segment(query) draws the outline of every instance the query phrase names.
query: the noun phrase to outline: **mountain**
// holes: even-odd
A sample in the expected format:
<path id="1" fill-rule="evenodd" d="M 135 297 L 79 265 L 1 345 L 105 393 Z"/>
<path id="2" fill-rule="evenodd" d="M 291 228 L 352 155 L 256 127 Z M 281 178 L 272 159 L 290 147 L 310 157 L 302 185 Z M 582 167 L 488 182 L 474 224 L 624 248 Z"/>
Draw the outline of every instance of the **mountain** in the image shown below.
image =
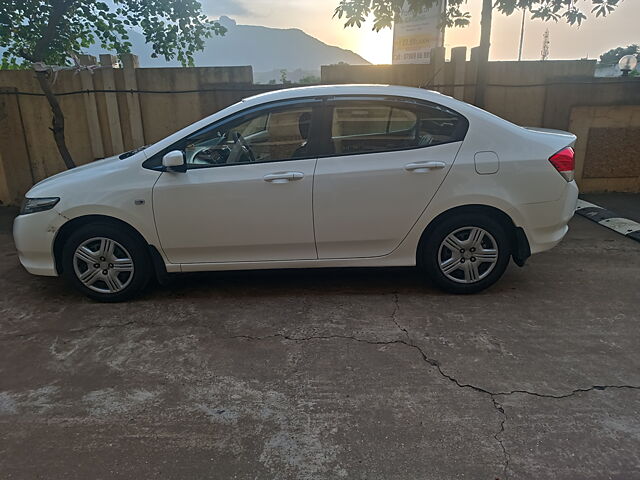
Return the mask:
<path id="1" fill-rule="evenodd" d="M 224 16 L 218 21 L 228 29 L 226 36 L 206 39 L 204 51 L 195 53 L 194 58 L 196 66 L 219 66 L 252 65 L 255 73 L 266 72 L 260 77 L 273 77 L 272 72 L 278 72 L 282 69 L 289 71 L 301 70 L 310 75 L 319 75 L 320 66 L 342 62 L 356 65 L 370 63 L 352 51 L 328 45 L 298 29 L 281 29 L 249 25 L 237 25 L 233 19 Z M 139 56 L 141 67 L 162 67 L 181 66 L 176 60 L 168 62 L 161 58 L 151 58 L 152 49 L 141 34 L 135 31 L 131 31 L 132 52 Z M 88 50 L 91 55 L 102 53 L 100 47 L 95 45 Z"/>

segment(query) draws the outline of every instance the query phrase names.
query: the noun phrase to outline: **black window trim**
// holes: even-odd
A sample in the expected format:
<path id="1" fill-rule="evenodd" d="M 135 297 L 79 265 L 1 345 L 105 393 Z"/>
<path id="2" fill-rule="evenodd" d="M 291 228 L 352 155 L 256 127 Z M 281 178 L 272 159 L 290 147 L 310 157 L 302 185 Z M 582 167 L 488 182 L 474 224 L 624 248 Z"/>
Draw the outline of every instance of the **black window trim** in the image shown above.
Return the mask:
<path id="1" fill-rule="evenodd" d="M 440 146 L 464 141 L 469 127 L 469 121 L 465 116 L 450 108 L 440 104 L 426 100 L 409 97 L 389 95 L 363 94 L 345 94 L 341 95 L 333 95 L 325 96 L 324 99 L 322 120 L 323 124 L 321 145 L 323 149 L 316 158 L 358 156 L 356 155 L 375 154 L 381 154 L 436 147 Z M 444 111 L 458 117 L 462 120 L 456 128 L 455 140 L 439 143 L 435 145 L 429 145 L 413 146 L 388 150 L 377 150 L 360 152 L 344 153 L 338 153 L 332 152 L 331 144 L 332 138 L 332 127 L 333 107 L 342 102 L 373 101 L 382 105 L 396 106 L 406 104 L 413 106 L 413 111 L 417 110 L 420 106 Z"/>
<path id="2" fill-rule="evenodd" d="M 142 163 L 142 168 L 163 172 L 167 170 L 162 165 L 162 158 L 171 151 L 185 148 L 182 144 L 187 138 L 215 129 L 224 124 L 248 117 L 265 110 L 269 113 L 294 106 L 303 105 L 312 105 L 312 114 L 311 129 L 309 135 L 309 155 L 302 157 L 288 159 L 268 160 L 263 161 L 228 164 L 210 165 L 186 166 L 185 171 L 192 171 L 213 168 L 240 166 L 269 163 L 285 162 L 318 158 L 321 151 L 319 141 L 321 137 L 320 130 L 323 118 L 323 108 L 324 98 L 318 96 L 314 97 L 306 97 L 273 101 L 248 108 L 232 114 L 216 121 L 189 134 L 153 155 Z"/>

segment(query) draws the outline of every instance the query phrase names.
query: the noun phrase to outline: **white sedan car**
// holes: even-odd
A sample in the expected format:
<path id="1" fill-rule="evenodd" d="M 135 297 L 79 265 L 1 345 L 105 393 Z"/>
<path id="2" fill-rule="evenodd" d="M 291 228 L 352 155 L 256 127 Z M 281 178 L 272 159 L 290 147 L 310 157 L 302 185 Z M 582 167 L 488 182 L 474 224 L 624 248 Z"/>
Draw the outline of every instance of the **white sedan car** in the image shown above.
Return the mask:
<path id="1" fill-rule="evenodd" d="M 573 178 L 575 136 L 567 132 L 527 129 L 437 92 L 405 87 L 373 85 L 331 85 L 280 90 L 248 98 L 214 114 L 146 148 L 91 163 L 44 180 L 31 189 L 14 224 L 14 236 L 21 263 L 33 275 L 63 276 L 89 297 L 103 301 L 122 301 L 141 291 L 152 277 L 164 281 L 168 273 L 221 270 L 333 267 L 421 266 L 436 285 L 449 292 L 470 293 L 484 289 L 500 279 L 511 258 L 521 266 L 530 255 L 553 247 L 564 237 L 576 206 L 578 190 Z"/>

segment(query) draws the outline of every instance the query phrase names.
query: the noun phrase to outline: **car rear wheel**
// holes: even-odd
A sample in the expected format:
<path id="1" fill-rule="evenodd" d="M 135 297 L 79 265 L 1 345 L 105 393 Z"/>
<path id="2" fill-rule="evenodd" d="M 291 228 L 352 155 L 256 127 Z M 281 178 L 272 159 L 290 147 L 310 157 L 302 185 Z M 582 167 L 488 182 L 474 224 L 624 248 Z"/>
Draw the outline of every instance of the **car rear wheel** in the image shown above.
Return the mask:
<path id="1" fill-rule="evenodd" d="M 509 237 L 502 224 L 490 217 L 471 214 L 468 213 L 444 219 L 430 232 L 422 250 L 422 264 L 426 267 L 428 274 L 434 283 L 444 290 L 453 293 L 475 293 L 483 290 L 494 284 L 503 274 L 509 262 L 511 249 Z"/>
<path id="2" fill-rule="evenodd" d="M 152 267 L 148 252 L 140 240 L 128 232 L 109 224 L 91 224 L 81 227 L 70 236 L 63 249 L 63 276 L 78 290 L 93 299 L 105 302 L 118 302 L 132 298 L 144 288 L 150 279 Z"/>

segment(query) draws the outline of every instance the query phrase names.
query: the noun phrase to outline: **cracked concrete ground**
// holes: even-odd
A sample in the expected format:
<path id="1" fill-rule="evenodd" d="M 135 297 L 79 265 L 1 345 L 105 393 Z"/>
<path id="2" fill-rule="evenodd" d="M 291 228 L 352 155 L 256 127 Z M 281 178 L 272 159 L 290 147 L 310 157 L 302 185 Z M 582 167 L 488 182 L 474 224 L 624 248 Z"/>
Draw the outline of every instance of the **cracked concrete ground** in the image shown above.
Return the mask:
<path id="1" fill-rule="evenodd" d="M 449 296 L 432 289 L 414 269 L 395 269 L 220 273 L 184 276 L 168 287 L 154 289 L 135 302 L 114 305 L 96 304 L 78 295 L 57 279 L 30 276 L 19 266 L 10 234 L 11 211 L 0 211 L 0 470 L 2 478 L 109 478 L 448 479 L 640 479 L 640 245 L 584 219 L 574 218 L 568 238 L 555 250 L 533 257 L 523 270 L 511 265 L 500 284 L 479 296 Z"/>

